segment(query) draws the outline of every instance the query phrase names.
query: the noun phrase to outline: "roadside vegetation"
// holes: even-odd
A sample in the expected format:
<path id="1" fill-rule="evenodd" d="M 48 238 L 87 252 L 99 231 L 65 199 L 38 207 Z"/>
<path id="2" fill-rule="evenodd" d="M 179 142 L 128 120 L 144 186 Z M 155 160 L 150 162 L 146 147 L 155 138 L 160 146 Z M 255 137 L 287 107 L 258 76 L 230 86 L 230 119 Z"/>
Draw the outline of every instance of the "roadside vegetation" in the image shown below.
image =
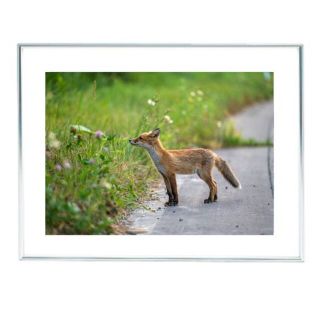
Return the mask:
<path id="1" fill-rule="evenodd" d="M 46 234 L 109 234 L 119 232 L 118 223 L 128 209 L 133 208 L 143 199 L 149 196 L 150 184 L 158 180 L 158 175 L 145 151 L 129 146 L 128 139 L 157 127 L 161 128 L 161 139 L 166 148 L 192 147 L 196 146 L 214 148 L 245 145 L 254 146 L 258 144 L 254 141 L 242 139 L 228 120 L 228 116 L 255 102 L 271 99 L 273 95 L 273 76 L 269 73 L 46 73 Z"/>

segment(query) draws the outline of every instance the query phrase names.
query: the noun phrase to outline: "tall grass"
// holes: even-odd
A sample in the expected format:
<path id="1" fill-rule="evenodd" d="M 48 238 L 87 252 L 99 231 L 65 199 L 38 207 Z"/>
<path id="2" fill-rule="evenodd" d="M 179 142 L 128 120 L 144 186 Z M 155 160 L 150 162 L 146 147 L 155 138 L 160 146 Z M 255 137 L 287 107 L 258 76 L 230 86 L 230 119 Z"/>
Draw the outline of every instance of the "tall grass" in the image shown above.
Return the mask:
<path id="1" fill-rule="evenodd" d="M 161 128 L 161 138 L 165 146 L 169 148 L 190 147 L 194 146 L 213 147 L 245 143 L 226 119 L 229 114 L 237 111 L 251 103 L 272 98 L 273 92 L 273 79 L 266 79 L 262 73 L 46 73 L 46 234 L 109 234 L 115 231 L 114 225 L 127 209 L 137 206 L 142 197 L 148 195 L 148 184 L 158 177 L 145 151 L 128 145 L 129 138 L 157 127 Z M 78 125 L 86 126 L 87 131 Z"/>

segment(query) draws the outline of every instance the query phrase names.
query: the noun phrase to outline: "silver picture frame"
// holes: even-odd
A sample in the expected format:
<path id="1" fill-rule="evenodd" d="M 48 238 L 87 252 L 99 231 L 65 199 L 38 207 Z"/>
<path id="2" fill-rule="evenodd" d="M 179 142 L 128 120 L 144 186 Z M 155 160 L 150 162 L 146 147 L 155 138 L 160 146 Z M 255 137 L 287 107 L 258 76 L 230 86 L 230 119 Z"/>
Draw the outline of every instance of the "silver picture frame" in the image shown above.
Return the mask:
<path id="1" fill-rule="evenodd" d="M 303 98 L 304 94 L 303 85 L 303 44 L 190 44 L 188 43 L 174 44 L 165 43 L 161 44 L 156 43 L 152 44 L 130 43 L 121 44 L 117 43 L 19 43 L 17 46 L 17 85 L 18 107 L 18 140 L 19 157 L 18 161 L 19 165 L 18 169 L 19 183 L 19 194 L 18 198 L 19 204 L 18 216 L 19 226 L 19 260 L 79 260 L 83 261 L 87 260 L 104 261 L 116 260 L 119 261 L 190 261 L 231 262 L 304 262 L 304 163 L 304 119 L 303 115 L 304 103 Z M 236 48 L 247 47 L 252 48 L 263 47 L 293 47 L 299 49 L 299 103 L 300 109 L 299 120 L 300 118 L 299 127 L 300 138 L 298 147 L 300 156 L 299 161 L 299 255 L 296 257 L 233 257 L 229 258 L 221 257 L 200 257 L 202 258 L 178 257 L 174 258 L 168 257 L 155 258 L 143 257 L 88 257 L 84 256 L 74 257 L 25 256 L 24 251 L 24 236 L 23 232 L 24 218 L 24 192 L 23 188 L 24 172 L 22 144 L 22 131 L 23 125 L 22 110 L 23 106 L 22 95 L 22 49 L 28 47 L 69 47 L 78 48 L 88 47 L 92 48 L 107 47 L 133 47 L 146 48 L 155 47 L 182 48 L 203 47 L 218 48 L 216 47 Z"/>

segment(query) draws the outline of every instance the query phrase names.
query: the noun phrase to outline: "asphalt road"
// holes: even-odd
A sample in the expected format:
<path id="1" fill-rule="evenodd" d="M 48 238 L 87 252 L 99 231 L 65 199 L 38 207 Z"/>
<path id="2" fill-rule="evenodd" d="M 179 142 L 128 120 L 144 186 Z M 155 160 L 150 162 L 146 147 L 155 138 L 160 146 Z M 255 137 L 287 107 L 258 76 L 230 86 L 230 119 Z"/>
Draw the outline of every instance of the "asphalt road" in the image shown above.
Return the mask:
<path id="1" fill-rule="evenodd" d="M 273 122 L 274 118 L 273 111 L 273 102 L 269 101 L 270 102 L 259 103 L 251 106 L 247 108 L 243 111 L 235 116 L 231 117 L 231 119 L 234 123 L 237 129 L 241 134 L 243 138 L 252 139 L 263 142 L 268 140 L 273 141 Z"/>
<path id="2" fill-rule="evenodd" d="M 152 200 L 145 203 L 143 208 L 135 210 L 128 218 L 129 233 L 136 234 L 175 235 L 266 235 L 273 234 L 273 148 L 263 147 L 255 148 L 235 148 L 214 150 L 229 163 L 241 182 L 243 189 L 233 189 L 215 168 L 213 174 L 218 184 L 218 202 L 204 205 L 203 201 L 208 195 L 208 186 L 195 175 L 178 176 L 179 207 L 164 207 L 163 204 L 167 199 L 164 186 L 154 192 Z M 259 141 L 273 140 L 273 106 L 272 101 L 250 107 L 232 118 L 238 130 L 247 138 L 253 138 Z"/>

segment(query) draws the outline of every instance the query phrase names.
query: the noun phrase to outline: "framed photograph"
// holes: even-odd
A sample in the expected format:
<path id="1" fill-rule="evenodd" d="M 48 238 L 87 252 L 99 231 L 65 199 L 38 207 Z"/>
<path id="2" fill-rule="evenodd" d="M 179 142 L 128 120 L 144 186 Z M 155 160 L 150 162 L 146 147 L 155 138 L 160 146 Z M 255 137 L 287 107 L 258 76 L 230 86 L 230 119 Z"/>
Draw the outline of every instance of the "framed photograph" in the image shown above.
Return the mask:
<path id="1" fill-rule="evenodd" d="M 73 259 L 255 261 L 303 261 L 303 166 L 302 45 L 281 45 L 83 44 L 18 44 L 18 77 L 20 173 L 19 214 L 20 259 Z"/>

